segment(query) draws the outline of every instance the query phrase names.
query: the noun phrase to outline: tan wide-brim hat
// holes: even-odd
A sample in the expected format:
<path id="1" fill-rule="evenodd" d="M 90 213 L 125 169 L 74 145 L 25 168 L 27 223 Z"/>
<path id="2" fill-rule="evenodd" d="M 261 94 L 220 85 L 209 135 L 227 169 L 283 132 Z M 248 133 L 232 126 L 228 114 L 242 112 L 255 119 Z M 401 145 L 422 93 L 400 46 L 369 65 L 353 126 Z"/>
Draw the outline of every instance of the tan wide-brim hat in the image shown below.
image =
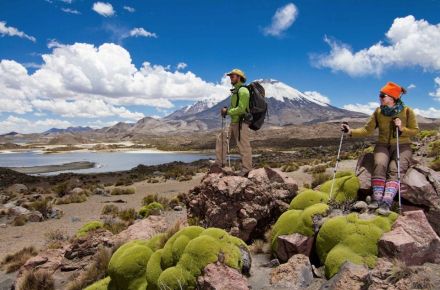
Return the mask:
<path id="1" fill-rule="evenodd" d="M 234 69 L 232 70 L 225 75 L 229 76 L 234 74 L 239 76 L 243 78 L 244 80 L 245 81 L 246 81 L 246 77 L 243 71 L 239 69 Z"/>

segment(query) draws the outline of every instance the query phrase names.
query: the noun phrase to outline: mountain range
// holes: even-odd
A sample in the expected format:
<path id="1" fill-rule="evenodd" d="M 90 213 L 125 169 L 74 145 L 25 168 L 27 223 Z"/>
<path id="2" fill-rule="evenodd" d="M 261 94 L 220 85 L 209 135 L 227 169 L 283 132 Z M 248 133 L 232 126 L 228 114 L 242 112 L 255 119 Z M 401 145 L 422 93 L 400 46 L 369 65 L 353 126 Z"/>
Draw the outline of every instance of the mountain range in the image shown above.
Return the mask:
<path id="1" fill-rule="evenodd" d="M 230 104 L 230 96 L 219 102 L 211 99 L 200 100 L 191 105 L 179 109 L 163 118 L 145 117 L 134 123 L 120 122 L 112 126 L 96 129 L 88 127 L 71 127 L 64 129 L 53 128 L 37 135 L 45 138 L 58 137 L 63 135 L 80 136 L 93 136 L 93 138 L 115 138 L 129 140 L 136 136 L 160 136 L 166 134 L 182 134 L 217 129 L 221 126 L 220 109 Z M 343 120 L 353 122 L 363 122 L 367 119 L 368 115 L 339 108 L 328 103 L 326 99 L 309 92 L 305 93 L 277 80 L 269 79 L 256 80 L 265 88 L 268 107 L 268 114 L 264 128 L 279 126 L 323 123 L 324 122 L 339 122 Z M 435 119 L 430 119 L 418 116 L 419 123 L 428 123 L 439 122 Z M 13 132 L 0 136 L 11 137 L 19 133 Z"/>

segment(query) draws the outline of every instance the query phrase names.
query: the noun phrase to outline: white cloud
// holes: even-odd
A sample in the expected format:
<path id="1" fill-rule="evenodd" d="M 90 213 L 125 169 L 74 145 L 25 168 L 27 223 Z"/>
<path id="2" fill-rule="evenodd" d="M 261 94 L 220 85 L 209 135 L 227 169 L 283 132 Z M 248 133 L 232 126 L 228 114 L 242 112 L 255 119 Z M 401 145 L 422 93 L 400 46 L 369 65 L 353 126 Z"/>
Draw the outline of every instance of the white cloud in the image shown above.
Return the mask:
<path id="1" fill-rule="evenodd" d="M 272 18 L 272 21 L 270 25 L 264 28 L 263 34 L 273 36 L 279 36 L 293 24 L 296 19 L 298 14 L 298 9 L 293 3 L 289 3 L 284 6 L 279 8 L 278 8 Z"/>
<path id="2" fill-rule="evenodd" d="M 78 10 L 69 8 L 61 8 L 62 11 L 67 13 L 74 14 L 78 15 L 81 14 Z"/>
<path id="3" fill-rule="evenodd" d="M 186 63 L 182 62 L 181 62 L 179 63 L 178 63 L 176 67 L 178 71 L 179 70 L 182 70 L 186 68 L 187 68 L 188 65 Z"/>
<path id="4" fill-rule="evenodd" d="M 321 103 L 328 104 L 330 104 L 330 99 L 326 96 L 325 96 L 320 93 L 316 91 L 305 91 L 304 94 L 308 97 L 312 99 Z"/>
<path id="5" fill-rule="evenodd" d="M 438 101 L 440 101 L 440 77 L 436 77 L 438 78 L 435 78 L 436 90 L 435 92 L 431 92 L 430 95 L 431 96 L 432 96 Z"/>
<path id="6" fill-rule="evenodd" d="M 416 88 L 416 85 L 412 83 L 406 88 L 408 89 L 412 89 Z"/>
<path id="7" fill-rule="evenodd" d="M 29 112 L 35 112 L 44 113 L 49 112 L 65 117 L 73 117 L 98 118 L 110 116 L 115 116 L 130 120 L 136 120 L 144 116 L 142 112 L 134 112 L 127 106 L 146 106 L 165 109 L 173 108 L 173 100 L 197 100 L 207 98 L 219 101 L 226 97 L 230 86 L 227 82 L 217 83 L 206 82 L 191 72 L 171 71 L 166 67 L 145 62 L 138 68 L 133 63 L 129 52 L 119 45 L 106 43 L 98 47 L 90 44 L 78 43 L 72 45 L 60 44 L 55 41 L 49 46 L 53 48 L 52 53 L 42 55 L 43 63 L 31 75 L 23 65 L 11 60 L 0 60 L 0 112 L 11 112 L 21 114 Z"/>
<path id="8" fill-rule="evenodd" d="M 150 32 L 145 30 L 144 28 L 140 27 L 138 28 L 133 28 L 128 34 L 129 36 L 134 37 L 148 37 L 157 38 L 157 37 L 156 33 Z"/>
<path id="9" fill-rule="evenodd" d="M 334 71 L 342 71 L 352 76 L 379 75 L 386 69 L 400 67 L 420 67 L 426 70 L 440 70 L 440 24 L 431 24 L 424 20 L 417 20 L 411 15 L 401 18 L 396 18 L 386 34 L 387 43 L 379 42 L 368 48 L 355 52 L 346 44 L 340 43 L 325 37 L 325 41 L 330 45 L 331 49 L 330 53 L 325 55 L 312 55 L 312 62 L 318 67 L 324 67 L 332 69 Z"/>
<path id="10" fill-rule="evenodd" d="M 352 111 L 359 112 L 367 114 L 372 114 L 376 108 L 380 106 L 380 104 L 376 102 L 370 102 L 367 104 L 358 104 L 360 103 L 352 104 L 348 104 L 343 106 L 344 109 Z"/>
<path id="11" fill-rule="evenodd" d="M 92 10 L 93 10 L 97 13 L 105 17 L 109 17 L 114 15 L 115 13 L 115 12 L 112 5 L 110 3 L 102 2 L 95 2 L 93 5 Z"/>
<path id="12" fill-rule="evenodd" d="M 128 6 L 123 6 L 123 9 L 127 10 L 128 12 L 133 13 L 135 12 L 135 8 Z"/>
<path id="13" fill-rule="evenodd" d="M 424 117 L 431 118 L 440 118 L 440 109 L 435 109 L 437 108 L 430 107 L 430 108 L 425 110 L 421 109 L 414 109 L 414 111 L 415 113 Z"/>
<path id="14" fill-rule="evenodd" d="M 380 104 L 376 102 L 370 102 L 366 104 L 348 104 L 343 106 L 344 109 L 352 111 L 359 112 L 371 115 L 375 110 L 377 108 L 381 105 Z M 440 118 L 440 110 L 432 107 L 431 108 L 424 110 L 426 109 L 420 109 L 416 108 L 415 107 L 414 112 L 418 115 L 429 118 Z"/>
<path id="15" fill-rule="evenodd" d="M 35 120 L 30 120 L 23 118 L 21 118 L 10 115 L 6 120 L 0 121 L 0 134 L 7 133 L 13 131 L 21 133 L 25 133 L 42 132 L 54 127 L 59 128 L 66 128 L 73 125 L 69 122 L 64 120 L 53 119 Z"/>
<path id="16" fill-rule="evenodd" d="M 18 37 L 27 39 L 33 42 L 36 42 L 36 38 L 27 34 L 22 31 L 21 31 L 16 28 L 11 26 L 7 26 L 5 21 L 0 21 L 0 35 L 3 36 L 16 36 Z"/>

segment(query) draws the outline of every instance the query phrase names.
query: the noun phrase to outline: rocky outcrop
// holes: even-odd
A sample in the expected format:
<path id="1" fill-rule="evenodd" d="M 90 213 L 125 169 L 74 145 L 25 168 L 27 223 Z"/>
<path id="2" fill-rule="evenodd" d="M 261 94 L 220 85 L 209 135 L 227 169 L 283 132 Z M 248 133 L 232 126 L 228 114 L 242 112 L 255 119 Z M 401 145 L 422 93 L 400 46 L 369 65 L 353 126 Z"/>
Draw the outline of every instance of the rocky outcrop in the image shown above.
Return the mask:
<path id="1" fill-rule="evenodd" d="M 156 234 L 163 232 L 167 229 L 169 225 L 167 223 L 164 216 L 153 216 L 153 215 L 144 219 L 136 221 L 135 223 L 115 236 L 114 239 L 117 243 L 121 243 L 126 242 L 131 240 L 142 239 L 148 239 L 152 237 Z"/>
<path id="2" fill-rule="evenodd" d="M 369 271 L 367 267 L 363 265 L 357 265 L 350 262 L 345 262 L 342 266 L 339 272 L 324 284 L 321 289 L 330 290 L 343 290 L 341 289 L 359 290 L 367 289 L 370 283 L 369 276 Z"/>
<path id="3" fill-rule="evenodd" d="M 403 262 L 408 266 L 415 265 L 421 265 L 428 262 L 436 263 L 440 263 L 440 239 L 429 224 L 422 210 L 407 212 L 398 218 L 394 224 L 391 231 L 384 234 L 379 241 L 379 252 L 381 256 L 399 260 Z"/>
<path id="4" fill-rule="evenodd" d="M 404 201 L 424 209 L 426 213 L 428 220 L 438 234 L 440 234 L 440 173 L 429 168 L 419 164 L 415 164 L 409 168 L 405 175 L 402 178 L 401 194 Z M 358 176 L 360 183 L 360 191 L 366 194 L 371 194 L 371 175 L 373 171 L 374 161 L 374 157 L 371 152 L 360 157 L 356 169 L 356 175 Z"/>
<path id="5" fill-rule="evenodd" d="M 308 257 L 302 254 L 298 254 L 293 256 L 285 263 L 272 270 L 271 275 L 270 282 L 274 289 L 283 287 L 289 289 L 305 289 L 313 282 L 313 278 L 312 267 Z"/>
<path id="6" fill-rule="evenodd" d="M 224 229 L 233 235 L 245 240 L 250 240 L 251 238 L 262 237 L 265 231 L 270 227 L 283 211 L 288 209 L 290 200 L 293 198 L 297 191 L 298 187 L 294 180 L 285 176 L 282 172 L 274 169 L 266 168 L 254 169 L 249 173 L 248 178 L 234 175 L 232 172 L 223 171 L 220 173 L 212 173 L 205 176 L 201 184 L 193 189 L 186 195 L 185 200 L 188 211 L 188 219 L 196 219 L 201 225 L 209 227 L 216 227 Z"/>
<path id="7" fill-rule="evenodd" d="M 307 236 L 297 233 L 287 235 L 282 235 L 277 237 L 276 249 L 274 250 L 276 256 L 280 261 L 285 262 L 291 257 L 297 254 L 302 254 L 308 257 L 311 254 L 314 240 L 314 236 Z"/>
<path id="8" fill-rule="evenodd" d="M 242 290 L 248 290 L 249 288 L 247 278 L 238 271 L 218 262 L 207 265 L 204 269 L 202 276 L 198 277 L 198 289 L 207 290 L 225 290 L 229 289 Z"/>

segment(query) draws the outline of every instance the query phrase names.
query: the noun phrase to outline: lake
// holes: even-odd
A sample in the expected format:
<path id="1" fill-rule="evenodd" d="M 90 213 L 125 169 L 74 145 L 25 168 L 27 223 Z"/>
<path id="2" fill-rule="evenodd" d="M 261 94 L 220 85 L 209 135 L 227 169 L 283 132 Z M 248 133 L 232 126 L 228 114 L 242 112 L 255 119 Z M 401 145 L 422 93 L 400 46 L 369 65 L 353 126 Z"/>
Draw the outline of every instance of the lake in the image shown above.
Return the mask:
<path id="1" fill-rule="evenodd" d="M 216 158 L 213 154 L 178 152 L 150 151 L 148 150 L 141 150 L 137 151 L 100 152 L 89 151 L 55 153 L 53 154 L 44 154 L 40 151 L 14 152 L 0 153 L 0 167 L 24 167 L 50 165 L 55 165 L 80 161 L 87 161 L 96 163 L 96 167 L 92 168 L 75 170 L 61 171 L 55 172 L 50 174 L 58 174 L 64 172 L 91 173 L 102 172 L 110 172 L 115 171 L 128 170 L 140 164 L 147 165 L 157 165 L 175 161 L 190 162 L 202 159 Z"/>

